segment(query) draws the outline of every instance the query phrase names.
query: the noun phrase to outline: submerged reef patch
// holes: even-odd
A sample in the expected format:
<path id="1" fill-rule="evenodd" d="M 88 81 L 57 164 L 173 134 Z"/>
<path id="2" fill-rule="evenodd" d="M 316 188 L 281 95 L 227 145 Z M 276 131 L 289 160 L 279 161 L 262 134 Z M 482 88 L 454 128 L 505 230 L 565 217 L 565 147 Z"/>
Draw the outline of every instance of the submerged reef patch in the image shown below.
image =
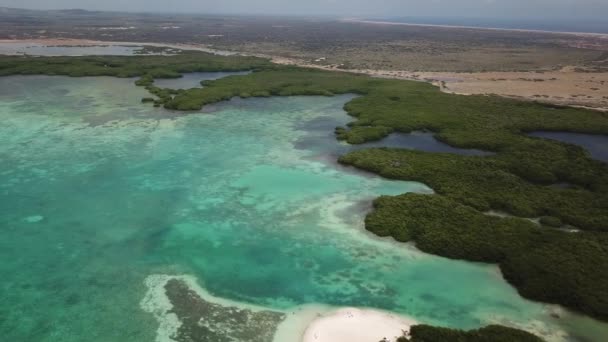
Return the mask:
<path id="1" fill-rule="evenodd" d="M 141 304 L 144 310 L 153 313 L 160 324 L 156 341 L 201 341 L 206 342 L 231 341 L 272 342 L 278 326 L 286 317 L 286 313 L 258 308 L 244 304 L 239 304 L 215 298 L 199 287 L 194 279 L 186 276 L 152 275 L 147 278 L 145 283 L 148 288 L 148 292 Z"/>

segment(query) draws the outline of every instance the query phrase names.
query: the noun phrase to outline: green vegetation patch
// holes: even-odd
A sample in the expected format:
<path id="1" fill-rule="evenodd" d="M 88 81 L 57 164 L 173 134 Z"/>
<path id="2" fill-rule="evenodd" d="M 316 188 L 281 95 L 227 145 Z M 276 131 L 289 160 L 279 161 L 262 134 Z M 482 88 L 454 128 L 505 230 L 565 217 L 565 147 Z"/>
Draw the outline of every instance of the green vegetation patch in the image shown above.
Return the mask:
<path id="1" fill-rule="evenodd" d="M 608 196 L 600 190 L 606 187 L 608 174 L 604 164 L 587 159 L 581 151 L 577 158 L 581 164 L 572 167 L 571 179 L 579 179 L 581 184 L 593 185 L 589 187 L 580 186 L 573 188 L 557 188 L 529 181 L 529 177 L 517 174 L 519 165 L 512 165 L 528 162 L 532 157 L 511 160 L 511 156 L 506 153 L 493 156 L 465 156 L 443 153 L 428 153 L 410 150 L 381 148 L 356 151 L 341 157 L 339 162 L 377 173 L 387 178 L 419 181 L 425 183 L 434 189 L 436 193 L 445 197 L 454 202 L 472 207 L 480 213 L 492 210 L 505 212 L 515 216 L 526 217 L 552 216 L 551 222 L 562 221 L 585 230 L 607 231 L 608 227 Z M 559 153 L 554 153 L 554 161 L 561 157 Z M 559 166 L 555 166 L 556 172 L 564 172 Z M 549 218 L 543 218 L 545 224 Z M 545 172 L 551 172 L 549 167 Z M 535 162 L 530 160 L 529 165 Z M 587 180 L 585 174 L 590 176 Z"/>
<path id="2" fill-rule="evenodd" d="M 484 214 L 447 196 L 433 195 L 407 194 L 393 197 L 387 196 L 380 197 L 374 203 L 375 210 L 366 218 L 366 228 L 379 236 L 391 236 L 402 242 L 415 241 L 418 248 L 425 252 L 452 258 L 499 264 L 506 279 L 517 287 L 522 295 L 542 301 L 558 303 L 603 318 L 608 310 L 608 263 L 608 234 L 596 232 L 565 233 L 557 230 L 544 228 L 528 220 L 514 217 L 501 218 Z"/>
<path id="3" fill-rule="evenodd" d="M 410 337 L 400 337 L 397 342 L 542 342 L 542 339 L 534 335 L 521 330 L 506 327 L 497 325 L 492 325 L 482 328 L 474 330 L 466 331 L 422 325 L 417 325 L 410 328 Z"/>
<path id="4" fill-rule="evenodd" d="M 185 51 L 173 56 L 146 55 L 142 56 L 97 56 L 75 57 L 38 57 L 0 56 L 0 76 L 13 75 L 64 75 L 76 77 L 89 76 L 110 76 L 126 78 L 131 77 L 141 77 L 152 82 L 154 78 L 180 78 L 182 73 L 197 72 L 232 71 L 241 71 L 254 69 L 272 65 L 267 60 L 253 57 L 235 56 L 221 56 L 195 51 Z"/>

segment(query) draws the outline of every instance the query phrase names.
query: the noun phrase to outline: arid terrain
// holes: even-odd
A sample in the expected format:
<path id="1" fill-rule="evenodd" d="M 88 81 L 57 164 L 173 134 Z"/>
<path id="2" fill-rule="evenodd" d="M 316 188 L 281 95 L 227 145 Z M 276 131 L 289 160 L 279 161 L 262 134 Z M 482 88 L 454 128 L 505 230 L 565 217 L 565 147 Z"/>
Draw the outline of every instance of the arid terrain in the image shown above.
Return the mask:
<path id="1" fill-rule="evenodd" d="M 62 11 L 33 11 L 2 8 L 0 12 L 0 40 L 33 40 L 41 42 L 72 44 L 94 43 L 98 41 L 159 43 L 237 52 L 243 54 L 267 57 L 279 63 L 364 73 L 382 77 L 406 78 L 434 82 L 444 90 L 462 94 L 493 94 L 561 104 L 607 109 L 608 101 L 608 35 L 595 34 L 556 33 L 537 31 L 480 29 L 436 26 L 391 24 L 332 18 L 258 17 L 185 15 L 133 14 L 74 10 Z"/>

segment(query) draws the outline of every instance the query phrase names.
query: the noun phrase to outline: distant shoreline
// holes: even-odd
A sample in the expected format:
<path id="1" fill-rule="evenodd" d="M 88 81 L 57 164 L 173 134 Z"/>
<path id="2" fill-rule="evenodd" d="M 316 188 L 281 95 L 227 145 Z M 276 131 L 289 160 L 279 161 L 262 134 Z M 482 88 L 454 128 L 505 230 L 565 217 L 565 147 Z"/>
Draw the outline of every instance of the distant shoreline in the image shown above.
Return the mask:
<path id="1" fill-rule="evenodd" d="M 325 65 L 315 64 L 301 59 L 235 51 L 226 51 L 214 49 L 204 45 L 196 44 L 175 44 L 107 41 L 61 38 L 47 38 L 45 39 L 0 39 L 0 45 L 4 43 L 33 43 L 47 45 L 118 45 L 159 46 L 187 50 L 196 50 L 221 55 L 233 55 L 250 56 L 268 59 L 277 64 L 297 66 L 339 72 L 348 72 L 368 75 L 373 77 L 401 79 L 426 82 L 436 85 L 444 92 L 463 95 L 484 94 L 492 94 L 510 98 L 583 108 L 608 112 L 608 89 L 604 86 L 608 81 L 608 73 L 591 73 L 577 72 L 573 66 L 567 66 L 558 70 L 545 71 L 541 75 L 534 71 L 512 72 L 489 71 L 485 72 L 443 72 L 400 70 L 362 69 L 341 69 L 334 65 Z M 592 98 L 575 95 L 583 89 L 587 89 Z M 543 82 L 543 87 L 538 87 L 538 82 Z"/>
<path id="2" fill-rule="evenodd" d="M 582 32 L 560 31 L 555 31 L 531 29 L 504 28 L 492 27 L 467 26 L 459 25 L 435 24 L 408 23 L 408 22 L 380 21 L 350 18 L 338 19 L 342 22 L 347 22 L 369 24 L 386 25 L 407 26 L 430 27 L 444 28 L 463 29 L 472 29 L 483 30 L 502 31 L 525 32 L 533 33 L 554 34 L 563 34 L 580 36 L 593 37 L 605 39 L 608 39 L 608 33 Z"/>

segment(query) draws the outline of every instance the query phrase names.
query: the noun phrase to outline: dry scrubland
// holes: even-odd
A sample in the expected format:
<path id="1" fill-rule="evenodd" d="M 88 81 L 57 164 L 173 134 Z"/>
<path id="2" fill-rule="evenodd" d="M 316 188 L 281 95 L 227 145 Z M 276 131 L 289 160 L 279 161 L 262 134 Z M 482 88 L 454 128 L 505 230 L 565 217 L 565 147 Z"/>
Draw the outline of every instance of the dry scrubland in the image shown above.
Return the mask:
<path id="1" fill-rule="evenodd" d="M 226 17 L 218 16 L 135 14 L 75 11 L 52 11 L 48 12 L 0 9 L 0 39 L 43 39 L 66 38 L 111 41 L 186 44 L 240 52 L 253 55 L 271 57 L 277 62 L 328 69 L 355 71 L 382 77 L 428 80 L 444 87 L 445 91 L 463 94 L 492 94 L 559 104 L 576 105 L 604 109 L 608 109 L 608 36 L 584 35 L 419 26 L 391 25 L 312 18 L 246 17 Z"/>
<path id="2" fill-rule="evenodd" d="M 254 43 L 221 47 L 263 54 L 293 58 L 323 66 L 333 66 L 343 69 L 365 69 L 454 72 L 515 71 L 524 71 L 550 68 L 561 65 L 576 65 L 598 58 L 598 52 L 593 50 L 573 49 L 568 47 L 552 46 L 510 46 L 506 44 L 481 44 L 477 46 L 467 46 L 462 43 L 429 39 L 400 40 L 380 43 L 346 43 L 335 46 L 328 46 L 315 52 L 306 50 L 298 46 L 270 42 Z M 318 58 L 326 58 L 321 61 L 315 62 Z"/>
<path id="3" fill-rule="evenodd" d="M 532 32 L 482 30 L 476 29 L 390 25 L 312 18 L 242 17 L 136 14 L 72 11 L 55 11 L 47 12 L 0 9 L 0 39 L 67 38 L 113 41 L 200 44 L 220 49 L 298 59 L 302 62 L 312 62 L 321 58 L 327 58 L 317 63 L 325 66 L 342 64 L 347 68 L 422 71 L 515 71 L 559 68 L 568 65 L 586 65 L 602 58 L 602 51 L 608 51 L 608 40 L 600 37 Z"/>
<path id="4" fill-rule="evenodd" d="M 469 72 L 465 73 L 447 72 L 420 72 L 364 69 L 352 70 L 355 72 L 372 75 L 379 77 L 417 80 L 430 82 L 441 88 L 445 92 L 464 95 L 483 94 L 491 94 L 514 98 L 565 105 L 580 106 L 604 110 L 608 110 L 608 72 L 587 73 L 578 71 L 573 67 L 565 67 L 559 70 L 520 72 Z"/>

